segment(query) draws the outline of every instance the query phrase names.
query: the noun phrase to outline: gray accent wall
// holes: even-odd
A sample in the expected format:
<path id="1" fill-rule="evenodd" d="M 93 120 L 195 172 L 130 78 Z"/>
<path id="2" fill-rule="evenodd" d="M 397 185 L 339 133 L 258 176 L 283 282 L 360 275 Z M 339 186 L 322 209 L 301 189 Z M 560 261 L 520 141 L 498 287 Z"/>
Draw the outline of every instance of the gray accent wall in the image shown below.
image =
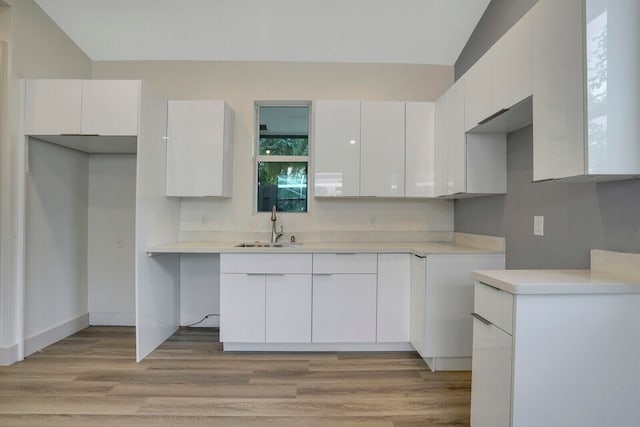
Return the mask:
<path id="1" fill-rule="evenodd" d="M 589 268 L 589 250 L 593 248 L 617 251 L 640 253 L 640 183 L 639 179 L 604 183 L 594 183 L 532 182 L 533 148 L 533 127 L 529 126 L 508 135 L 507 150 L 507 195 L 458 200 L 454 203 L 454 231 L 506 237 L 506 268 Z M 537 0 L 492 0 L 455 65 L 455 76 L 462 75 L 504 32 L 535 4 Z M 544 236 L 533 236 L 534 216 L 544 216 Z"/>
<path id="2" fill-rule="evenodd" d="M 515 23 L 530 10 L 538 0 L 492 0 L 485 11 L 457 60 L 454 66 L 454 71 L 456 80 L 461 76 Z"/>

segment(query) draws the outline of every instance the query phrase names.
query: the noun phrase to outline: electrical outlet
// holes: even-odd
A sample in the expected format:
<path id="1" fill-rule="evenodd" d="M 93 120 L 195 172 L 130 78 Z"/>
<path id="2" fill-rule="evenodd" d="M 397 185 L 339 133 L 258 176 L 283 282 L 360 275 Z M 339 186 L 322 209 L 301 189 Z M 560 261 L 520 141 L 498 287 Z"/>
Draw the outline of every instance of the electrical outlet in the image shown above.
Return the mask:
<path id="1" fill-rule="evenodd" d="M 118 237 L 116 241 L 116 248 L 123 248 L 124 246 L 124 239 L 122 237 Z"/>
<path id="2" fill-rule="evenodd" d="M 534 236 L 544 236 L 544 216 L 534 216 Z"/>
<path id="3" fill-rule="evenodd" d="M 370 214 L 368 218 L 369 218 L 369 224 L 372 225 L 376 224 L 377 220 L 377 217 L 375 215 L 371 214 Z"/>

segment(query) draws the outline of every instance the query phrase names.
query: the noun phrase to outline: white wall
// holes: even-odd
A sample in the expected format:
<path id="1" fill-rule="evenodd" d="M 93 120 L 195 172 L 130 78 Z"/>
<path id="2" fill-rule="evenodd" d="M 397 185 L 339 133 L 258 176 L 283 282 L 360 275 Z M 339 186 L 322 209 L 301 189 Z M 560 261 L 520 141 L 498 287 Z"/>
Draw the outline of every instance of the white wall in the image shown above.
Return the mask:
<path id="1" fill-rule="evenodd" d="M 134 267 L 135 255 L 135 199 L 136 177 L 136 155 L 118 155 L 96 154 L 89 157 L 88 234 L 88 306 L 91 325 L 135 325 L 135 271 Z"/>
<path id="2" fill-rule="evenodd" d="M 25 318 L 25 355 L 60 339 L 60 330 L 66 330 L 73 325 L 87 323 L 87 243 L 88 185 L 89 155 L 32 139 L 29 144 L 29 172 L 27 183 Z"/>
<path id="3" fill-rule="evenodd" d="M 180 325 L 189 325 L 198 322 L 207 314 L 219 314 L 219 267 L 220 259 L 219 255 L 209 254 L 190 254 L 181 257 L 180 262 Z M 219 316 L 212 316 L 196 326 L 202 327 L 219 326 Z"/>
<path id="4" fill-rule="evenodd" d="M 7 127 L 0 139 L 0 218 L 1 222 L 0 239 L 0 317 L 0 363 L 7 364 L 22 358 L 22 341 L 24 333 L 24 316 L 22 312 L 24 291 L 23 286 L 24 261 L 23 257 L 24 209 L 25 204 L 24 193 L 24 142 L 20 135 L 21 100 L 19 79 L 40 77 L 55 78 L 85 78 L 90 76 L 91 61 L 41 9 L 31 0 L 6 0 L 10 7 L 0 7 L 0 38 L 7 42 L 7 92 L 2 94 L 7 105 L 6 118 Z"/>
<path id="5" fill-rule="evenodd" d="M 227 101 L 235 113 L 233 199 L 183 199 L 181 203 L 180 239 L 235 239 L 248 233 L 262 232 L 266 238 L 270 229 L 267 213 L 254 214 L 254 174 L 253 151 L 255 128 L 254 101 L 259 100 L 302 100 L 329 99 L 433 101 L 449 87 L 453 80 L 453 67 L 421 65 L 246 62 L 191 62 L 118 61 L 114 62 L 94 62 L 92 72 L 93 78 L 141 78 L 168 99 L 221 99 Z M 310 197 L 308 214 L 281 214 L 279 218 L 287 233 L 314 232 L 325 235 L 335 230 L 335 236 L 349 238 L 349 231 L 404 231 L 409 232 L 450 231 L 454 228 L 452 202 L 440 200 L 406 201 L 400 200 L 316 200 Z"/>
<path id="6" fill-rule="evenodd" d="M 253 169 L 253 151 L 255 128 L 254 101 L 329 99 L 435 101 L 453 82 L 453 67 L 419 65 L 260 62 L 192 62 L 119 61 L 113 62 L 93 62 L 92 77 L 100 79 L 118 79 L 141 78 L 167 99 L 225 99 L 235 113 L 233 197 L 229 199 L 181 199 L 180 240 L 246 240 L 258 238 L 267 239 L 270 231 L 269 214 L 254 214 Z M 449 232 L 453 230 L 453 202 L 441 200 L 316 200 L 310 197 L 308 214 L 279 214 L 279 223 L 285 227 L 285 240 L 293 233 L 300 239 L 380 239 L 389 234 L 402 239 L 423 238 L 440 231 Z M 180 264 L 180 324 L 185 325 L 200 320 L 205 314 L 218 312 L 219 256 L 182 256 Z M 211 326 L 217 324 L 215 316 L 199 326 Z"/>

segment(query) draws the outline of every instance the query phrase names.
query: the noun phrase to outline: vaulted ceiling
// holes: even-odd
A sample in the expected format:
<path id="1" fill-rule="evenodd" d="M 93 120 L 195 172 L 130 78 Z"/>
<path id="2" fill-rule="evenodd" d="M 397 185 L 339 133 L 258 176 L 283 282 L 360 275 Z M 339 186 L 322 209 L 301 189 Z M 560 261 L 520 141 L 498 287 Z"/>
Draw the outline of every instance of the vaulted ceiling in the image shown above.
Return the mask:
<path id="1" fill-rule="evenodd" d="M 287 61 L 432 64 L 453 65 L 488 4 L 490 0 L 34 0 L 92 60 L 210 60 L 233 61 Z"/>

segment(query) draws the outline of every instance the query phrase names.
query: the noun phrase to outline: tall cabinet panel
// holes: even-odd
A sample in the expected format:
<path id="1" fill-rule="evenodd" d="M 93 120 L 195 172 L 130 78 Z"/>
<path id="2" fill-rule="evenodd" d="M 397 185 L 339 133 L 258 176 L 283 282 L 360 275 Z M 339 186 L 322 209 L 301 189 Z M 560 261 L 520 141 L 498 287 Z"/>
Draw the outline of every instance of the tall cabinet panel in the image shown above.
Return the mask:
<path id="1" fill-rule="evenodd" d="M 407 102 L 405 106 L 405 197 L 435 197 L 435 192 L 435 108 L 435 104 L 430 102 Z"/>
<path id="2" fill-rule="evenodd" d="M 232 193 L 233 111 L 222 101 L 169 101 L 168 106 L 166 196 L 200 197 L 207 196 L 230 197 Z"/>
<path id="3" fill-rule="evenodd" d="M 377 102 L 367 101 L 361 103 L 361 136 L 362 140 L 360 169 L 360 196 L 379 196 L 383 197 L 396 196 L 404 196 L 405 126 L 405 102 Z"/>
<path id="4" fill-rule="evenodd" d="M 314 130 L 315 134 L 314 145 L 315 179 L 314 196 L 358 196 L 360 191 L 360 151 L 361 147 L 360 128 L 360 101 L 315 101 L 313 105 L 314 115 Z"/>

